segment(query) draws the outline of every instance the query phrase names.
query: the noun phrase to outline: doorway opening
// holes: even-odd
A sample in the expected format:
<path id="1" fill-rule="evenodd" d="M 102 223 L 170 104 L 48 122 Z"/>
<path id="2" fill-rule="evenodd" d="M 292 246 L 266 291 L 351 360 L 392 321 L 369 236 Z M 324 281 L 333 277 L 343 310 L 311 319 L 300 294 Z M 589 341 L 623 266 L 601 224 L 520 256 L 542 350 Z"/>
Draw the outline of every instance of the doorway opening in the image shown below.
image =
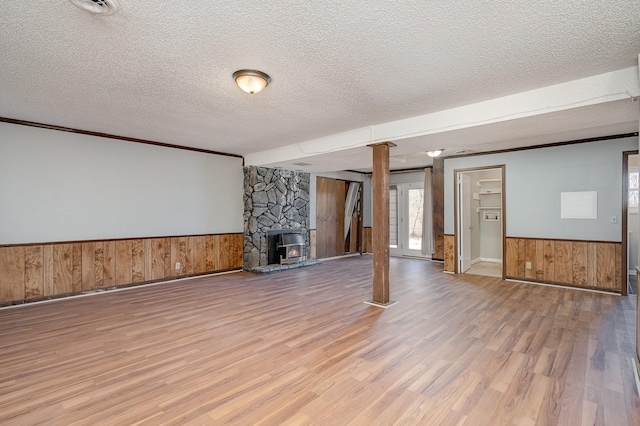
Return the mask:
<path id="1" fill-rule="evenodd" d="M 321 177 L 316 177 L 316 258 L 322 259 L 358 253 L 362 253 L 362 239 L 363 193 L 362 182 L 357 182 Z"/>
<path id="2" fill-rule="evenodd" d="M 457 273 L 463 273 L 504 278 L 503 256 L 504 250 L 504 166 L 497 166 L 476 169 L 456 170 L 456 218 L 457 260 L 456 269 Z"/>

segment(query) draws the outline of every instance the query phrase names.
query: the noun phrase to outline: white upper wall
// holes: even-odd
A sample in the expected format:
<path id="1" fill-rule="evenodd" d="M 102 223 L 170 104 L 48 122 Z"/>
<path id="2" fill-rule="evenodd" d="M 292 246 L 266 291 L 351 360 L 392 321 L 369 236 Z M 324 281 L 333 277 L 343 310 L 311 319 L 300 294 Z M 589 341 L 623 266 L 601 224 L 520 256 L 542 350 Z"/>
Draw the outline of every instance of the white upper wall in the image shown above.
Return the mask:
<path id="1" fill-rule="evenodd" d="M 445 233 L 454 234 L 454 170 L 505 164 L 506 206 L 506 235 L 512 237 L 523 237 L 610 241 L 621 242 L 622 182 L 622 151 L 638 150 L 638 137 L 627 138 L 496 154 L 445 159 Z M 597 191 L 597 219 L 560 219 L 560 193 L 577 191 Z M 618 223 L 610 223 L 614 215 Z"/>
<path id="2" fill-rule="evenodd" d="M 0 244 L 65 241 L 243 232 L 243 182 L 242 159 L 91 136 L 4 123 L 0 123 Z"/>
<path id="3" fill-rule="evenodd" d="M 419 172 L 405 173 L 391 173 L 389 178 L 390 184 L 415 183 L 424 183 L 424 171 L 417 171 Z"/>

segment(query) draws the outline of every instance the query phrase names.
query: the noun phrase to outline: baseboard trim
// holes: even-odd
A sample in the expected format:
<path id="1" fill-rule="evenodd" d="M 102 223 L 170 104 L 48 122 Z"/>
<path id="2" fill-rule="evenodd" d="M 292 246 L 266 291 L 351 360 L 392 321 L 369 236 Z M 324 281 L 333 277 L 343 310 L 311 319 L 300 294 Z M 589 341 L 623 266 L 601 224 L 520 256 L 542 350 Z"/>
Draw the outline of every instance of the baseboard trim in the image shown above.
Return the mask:
<path id="1" fill-rule="evenodd" d="M 611 295 L 617 296 L 621 296 L 621 294 L 612 291 L 608 291 L 592 289 L 573 286 L 552 284 L 533 281 L 529 281 L 521 280 L 510 278 L 505 278 L 505 281 L 518 283 L 529 284 L 566 289 L 582 291 Z"/>
<path id="2" fill-rule="evenodd" d="M 486 258 L 480 257 L 471 261 L 471 265 L 478 263 L 483 262 L 495 263 L 502 264 L 502 259 L 492 258 Z"/>
<path id="3" fill-rule="evenodd" d="M 369 301 L 362 302 L 368 305 L 381 308 L 386 309 L 391 306 L 396 304 L 399 302 L 392 300 L 390 300 L 386 303 L 378 303 L 371 300 Z"/>

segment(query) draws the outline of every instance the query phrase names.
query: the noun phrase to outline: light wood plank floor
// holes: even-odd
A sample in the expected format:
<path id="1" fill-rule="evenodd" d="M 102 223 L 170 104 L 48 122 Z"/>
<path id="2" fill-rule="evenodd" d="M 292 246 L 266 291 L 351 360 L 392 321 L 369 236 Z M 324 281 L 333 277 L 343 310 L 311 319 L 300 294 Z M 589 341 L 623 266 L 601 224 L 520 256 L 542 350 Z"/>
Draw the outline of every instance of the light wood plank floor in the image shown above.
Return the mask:
<path id="1" fill-rule="evenodd" d="M 635 304 L 632 298 L 500 281 L 494 277 L 443 274 L 439 264 L 409 259 L 391 258 L 391 296 L 400 303 L 384 311 L 362 303 L 371 296 L 371 258 L 367 256 L 326 262 L 322 265 L 264 276 L 241 273 L 203 278 L 0 311 L 0 425 L 194 424 L 271 425 L 634 425 L 640 425 L 640 403 L 634 387 L 632 367 Z"/>

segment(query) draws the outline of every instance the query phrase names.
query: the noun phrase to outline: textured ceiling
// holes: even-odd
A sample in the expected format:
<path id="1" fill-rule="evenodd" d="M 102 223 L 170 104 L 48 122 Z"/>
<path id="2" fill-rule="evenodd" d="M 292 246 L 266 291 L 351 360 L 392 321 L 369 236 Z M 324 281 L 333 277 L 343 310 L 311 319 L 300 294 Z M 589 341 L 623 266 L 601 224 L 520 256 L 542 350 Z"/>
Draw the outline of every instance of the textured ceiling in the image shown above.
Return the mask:
<path id="1" fill-rule="evenodd" d="M 627 0 L 501 1 L 362 1 L 268 2 L 253 0 L 195 2 L 183 0 L 119 0 L 121 13 L 108 17 L 92 16 L 63 0 L 53 1 L 1 1 L 0 7 L 0 117 L 23 120 L 244 155 L 367 126 L 425 114 L 638 65 L 640 49 L 640 2 Z M 240 68 L 257 68 L 271 75 L 273 83 L 261 94 L 249 96 L 234 86 L 231 73 Z M 495 127 L 485 144 L 503 142 L 507 137 L 532 138 Z M 548 113 L 554 131 L 560 134 L 576 129 L 575 123 L 560 127 Z M 597 123 L 616 132 L 631 120 Z M 637 113 L 637 105 L 627 106 L 623 114 Z M 535 122 L 540 130 L 548 123 Z"/>

